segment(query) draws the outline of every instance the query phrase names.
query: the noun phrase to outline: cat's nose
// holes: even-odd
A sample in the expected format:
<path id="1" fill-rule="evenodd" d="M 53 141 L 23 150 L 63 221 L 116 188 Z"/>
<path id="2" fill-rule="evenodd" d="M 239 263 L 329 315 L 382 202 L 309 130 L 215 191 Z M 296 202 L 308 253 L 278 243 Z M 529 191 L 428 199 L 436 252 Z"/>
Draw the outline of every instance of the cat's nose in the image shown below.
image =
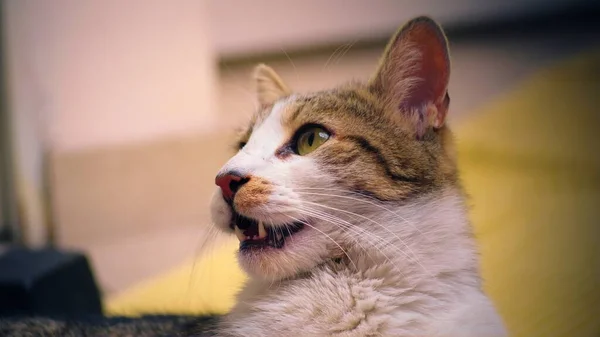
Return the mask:
<path id="1" fill-rule="evenodd" d="M 235 194 L 239 189 L 243 185 L 251 179 L 249 177 L 243 176 L 236 172 L 228 172 L 226 173 L 217 175 L 215 182 L 221 189 L 224 198 L 229 201 L 233 200 Z"/>

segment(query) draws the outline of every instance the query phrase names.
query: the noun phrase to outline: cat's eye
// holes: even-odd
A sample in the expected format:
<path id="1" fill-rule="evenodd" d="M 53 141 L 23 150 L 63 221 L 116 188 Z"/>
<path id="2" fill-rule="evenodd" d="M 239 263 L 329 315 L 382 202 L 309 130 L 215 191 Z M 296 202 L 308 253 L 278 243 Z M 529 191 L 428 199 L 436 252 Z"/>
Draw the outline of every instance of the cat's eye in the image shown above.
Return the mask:
<path id="1" fill-rule="evenodd" d="M 324 143 L 330 138 L 330 133 L 324 129 L 318 126 L 314 126 L 306 129 L 298 136 L 295 146 L 295 152 L 300 155 L 306 155 L 314 151 Z"/>

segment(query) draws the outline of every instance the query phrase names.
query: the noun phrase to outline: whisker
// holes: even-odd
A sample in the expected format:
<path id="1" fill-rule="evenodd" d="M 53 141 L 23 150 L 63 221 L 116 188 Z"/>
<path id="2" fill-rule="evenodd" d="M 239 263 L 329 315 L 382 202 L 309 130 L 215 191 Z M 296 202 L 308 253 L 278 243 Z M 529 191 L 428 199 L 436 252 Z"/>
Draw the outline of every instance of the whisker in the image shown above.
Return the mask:
<path id="1" fill-rule="evenodd" d="M 362 193 L 358 192 L 341 189 L 332 188 L 312 187 L 303 187 L 299 188 L 294 188 L 294 192 L 301 194 L 301 193 L 306 194 L 320 195 L 328 197 L 336 197 L 353 200 L 366 203 L 382 209 L 398 217 L 411 226 L 418 232 L 420 232 L 419 228 L 413 223 L 405 218 L 401 215 L 386 207 L 377 202 L 369 201 L 357 198 L 353 198 L 345 195 L 335 194 L 321 194 L 306 192 L 298 192 L 298 190 L 310 190 L 333 191 L 338 191 L 346 193 L 355 194 L 359 195 L 364 198 L 379 201 L 375 198 L 367 194 Z"/>
<path id="2" fill-rule="evenodd" d="M 323 220 L 330 221 L 327 219 L 331 219 L 338 222 L 333 224 L 340 226 L 341 224 L 351 227 L 347 229 L 352 229 L 354 233 L 358 235 L 365 235 L 373 237 L 375 240 L 375 244 L 383 243 L 382 247 L 392 247 L 398 250 L 400 249 L 394 245 L 393 242 L 384 240 L 384 239 L 362 228 L 351 223 L 332 214 L 319 210 L 313 208 L 309 208 L 305 206 L 301 206 L 300 208 L 288 206 L 288 208 L 298 211 L 304 212 L 308 211 L 312 214 L 317 214 L 317 215 L 329 218 Z"/>
<path id="3" fill-rule="evenodd" d="M 341 59 L 347 54 L 356 43 L 359 40 L 356 40 L 352 42 L 347 44 L 347 46 L 336 60 L 335 63 L 338 64 Z"/>
<path id="4" fill-rule="evenodd" d="M 282 48 L 280 48 L 283 53 L 284 53 L 286 57 L 289 61 L 293 68 L 296 76 L 296 79 L 298 82 L 299 78 L 299 72 L 298 72 L 296 67 L 294 63 L 288 53 Z"/>
<path id="5" fill-rule="evenodd" d="M 350 223 L 333 215 L 313 209 L 304 207 L 302 208 L 296 208 L 296 210 L 303 213 L 323 220 L 333 224 L 345 230 L 351 230 L 356 236 L 367 235 L 371 234 L 361 228 Z M 366 251 L 362 246 L 360 247 Z"/>
<path id="6" fill-rule="evenodd" d="M 354 215 L 361 218 L 371 222 L 377 225 L 395 237 L 412 255 L 412 257 L 401 249 L 400 252 L 405 255 L 407 259 L 412 260 L 420 266 L 425 272 L 430 273 L 424 265 L 420 262 L 418 257 L 415 253 L 406 242 L 395 233 L 385 226 L 374 220 L 370 218 L 363 215 L 337 208 L 328 206 L 313 202 L 307 201 L 302 201 L 305 203 L 332 210 L 348 214 Z"/>
<path id="7" fill-rule="evenodd" d="M 344 248 L 341 247 L 341 245 L 327 234 L 315 227 L 306 222 L 289 215 L 287 215 L 288 217 L 309 227 L 319 232 L 325 236 L 335 244 L 336 244 L 339 249 L 347 256 L 352 265 L 353 265 L 354 269 L 358 269 L 356 265 Z"/>
<path id="8" fill-rule="evenodd" d="M 337 53 L 342 50 L 342 49 L 348 45 L 347 43 L 345 44 L 343 44 L 337 47 L 334 51 L 330 56 L 326 62 L 323 67 L 323 69 L 326 69 L 329 64 Z"/>
<path id="9" fill-rule="evenodd" d="M 401 275 L 406 276 L 403 270 L 398 267 L 393 259 L 391 259 L 385 251 L 390 248 L 401 253 L 403 253 L 400 249 L 391 243 L 376 235 L 374 235 L 355 225 L 346 222 L 347 225 L 339 223 L 345 221 L 327 213 L 321 213 L 326 216 L 308 213 L 314 218 L 326 221 L 335 225 L 346 231 L 352 232 L 354 236 L 347 236 L 350 240 L 356 244 L 361 251 L 365 253 L 372 261 L 376 261 L 371 254 L 372 249 L 374 249 L 382 255 L 387 263 L 389 263 L 391 267 Z M 366 243 L 373 246 L 368 249 L 362 244 L 358 237 L 365 239 Z"/>
<path id="10" fill-rule="evenodd" d="M 298 211 L 310 212 L 310 214 L 316 216 L 320 216 L 324 220 L 339 226 L 344 225 L 349 226 L 341 228 L 352 230 L 355 235 L 359 236 L 365 235 L 371 237 L 375 239 L 374 244 L 383 243 L 383 247 L 389 246 L 393 248 L 393 243 L 387 242 L 382 238 L 359 227 L 347 221 L 328 213 L 313 209 L 305 207 L 301 208 L 297 208 Z"/>
<path id="11" fill-rule="evenodd" d="M 293 237 L 290 229 L 287 225 L 285 228 L 286 228 L 288 232 L 288 236 L 293 243 Z"/>
<path id="12" fill-rule="evenodd" d="M 303 201 L 303 202 L 328 209 L 336 211 L 354 215 L 364 219 L 373 223 L 379 226 L 395 237 L 413 256 L 415 262 L 424 270 L 428 272 L 426 268 L 420 263 L 417 256 L 407 244 L 395 233 L 388 228 L 376 221 L 367 217 L 353 212 L 340 209 L 308 201 Z M 408 254 L 404 252 L 405 256 L 409 259 L 412 259 Z"/>
<path id="13" fill-rule="evenodd" d="M 188 293 L 193 291 L 192 287 L 195 279 L 195 273 L 198 260 L 200 255 L 206 256 L 206 250 L 205 252 L 206 245 L 210 239 L 213 239 L 219 235 L 218 229 L 217 229 L 214 224 L 210 223 L 206 231 L 203 239 L 200 245 L 196 249 L 193 260 L 192 265 L 190 272 L 190 276 L 188 284 Z"/>
<path id="14" fill-rule="evenodd" d="M 426 235 L 412 222 L 408 220 L 396 212 L 378 203 L 348 196 L 335 194 L 322 194 L 307 192 L 300 192 L 296 190 L 308 190 L 341 191 L 346 193 L 355 194 L 359 195 L 368 199 L 377 200 L 377 199 L 362 193 L 344 190 L 343 189 L 310 188 L 295 188 L 294 191 L 299 194 L 312 195 L 316 195 L 341 198 L 348 199 L 369 204 L 382 209 L 388 212 L 393 215 L 398 217 L 408 225 L 409 225 L 420 235 L 431 244 L 432 243 Z"/>
<path id="15" fill-rule="evenodd" d="M 364 235 L 368 237 L 370 236 L 374 239 L 373 244 L 375 249 L 376 249 L 385 257 L 386 261 L 391 263 L 394 268 L 399 271 L 403 274 L 403 272 L 397 268 L 392 261 L 387 255 L 377 244 L 381 242 L 385 244 L 383 245 L 384 249 L 387 246 L 394 248 L 399 249 L 390 243 L 386 243 L 383 239 L 373 234 L 368 232 L 363 229 L 333 215 L 316 210 L 306 209 L 308 208 L 302 209 L 298 208 L 297 211 L 307 214 L 319 219 L 329 222 L 346 230 L 351 230 L 358 237 Z M 361 245 L 360 241 L 356 238 L 350 237 L 352 241 L 354 241 L 372 260 L 373 258 L 370 254 L 368 249 Z M 343 223 L 347 224 L 347 227 L 342 225 Z M 368 241 L 367 243 L 372 243 Z"/>

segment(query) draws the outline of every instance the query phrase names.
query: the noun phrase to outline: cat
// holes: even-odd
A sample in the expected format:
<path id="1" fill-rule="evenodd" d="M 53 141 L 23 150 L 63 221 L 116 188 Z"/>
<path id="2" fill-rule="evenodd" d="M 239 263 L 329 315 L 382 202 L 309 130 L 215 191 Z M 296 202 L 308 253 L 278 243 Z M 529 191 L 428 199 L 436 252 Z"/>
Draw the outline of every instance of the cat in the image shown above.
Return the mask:
<path id="1" fill-rule="evenodd" d="M 460 184 L 452 135 L 445 122 L 450 102 L 447 91 L 450 74 L 448 42 L 440 26 L 429 17 L 417 17 L 401 27 L 388 43 L 374 76 L 366 83 L 351 83 L 329 90 L 308 94 L 294 94 L 272 68 L 259 64 L 254 72 L 259 108 L 240 137 L 237 152 L 221 169 L 216 178 L 217 189 L 211 200 L 212 220 L 217 227 L 238 237 L 240 241 L 238 261 L 251 278 L 239 294 L 236 307 L 218 322 L 214 332 L 217 336 L 401 336 L 503 337 L 508 334 L 493 304 L 483 291 L 475 242 L 467 216 L 464 194 Z"/>

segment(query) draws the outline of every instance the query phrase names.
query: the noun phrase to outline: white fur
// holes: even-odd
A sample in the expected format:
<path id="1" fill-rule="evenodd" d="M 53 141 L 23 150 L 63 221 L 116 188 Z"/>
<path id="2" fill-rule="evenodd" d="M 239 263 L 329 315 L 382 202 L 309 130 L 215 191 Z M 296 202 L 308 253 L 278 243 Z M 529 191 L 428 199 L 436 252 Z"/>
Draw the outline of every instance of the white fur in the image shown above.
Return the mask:
<path id="1" fill-rule="evenodd" d="M 284 143 L 285 139 L 284 129 L 281 124 L 282 113 L 285 108 L 285 102 L 277 102 L 272 108 L 270 113 L 264 121 L 252 131 L 252 136 L 242 150 L 241 150 L 223 166 L 219 173 L 224 173 L 231 170 L 237 170 L 249 175 L 259 174 L 262 169 L 267 169 L 272 163 L 275 157 L 275 150 Z"/>
<path id="2" fill-rule="evenodd" d="M 268 204 L 245 215 L 283 228 L 286 224 L 300 219 L 308 224 L 306 228 L 288 238 L 283 249 L 252 255 L 240 254 L 240 264 L 253 277 L 239 296 L 238 306 L 220 324 L 217 334 L 221 336 L 420 336 L 502 337 L 507 334 L 492 304 L 482 291 L 478 271 L 478 258 L 460 190 L 452 187 L 413 200 L 405 204 L 380 202 L 340 188 L 310 156 L 278 159 L 273 152 L 288 139 L 281 124 L 281 114 L 285 107 L 284 102 L 276 104 L 268 118 L 256 127 L 246 147 L 228 162 L 223 170 L 235 169 L 266 179 L 275 187 Z M 217 190 L 212 202 L 213 222 L 227 231 L 231 213 Z"/>

